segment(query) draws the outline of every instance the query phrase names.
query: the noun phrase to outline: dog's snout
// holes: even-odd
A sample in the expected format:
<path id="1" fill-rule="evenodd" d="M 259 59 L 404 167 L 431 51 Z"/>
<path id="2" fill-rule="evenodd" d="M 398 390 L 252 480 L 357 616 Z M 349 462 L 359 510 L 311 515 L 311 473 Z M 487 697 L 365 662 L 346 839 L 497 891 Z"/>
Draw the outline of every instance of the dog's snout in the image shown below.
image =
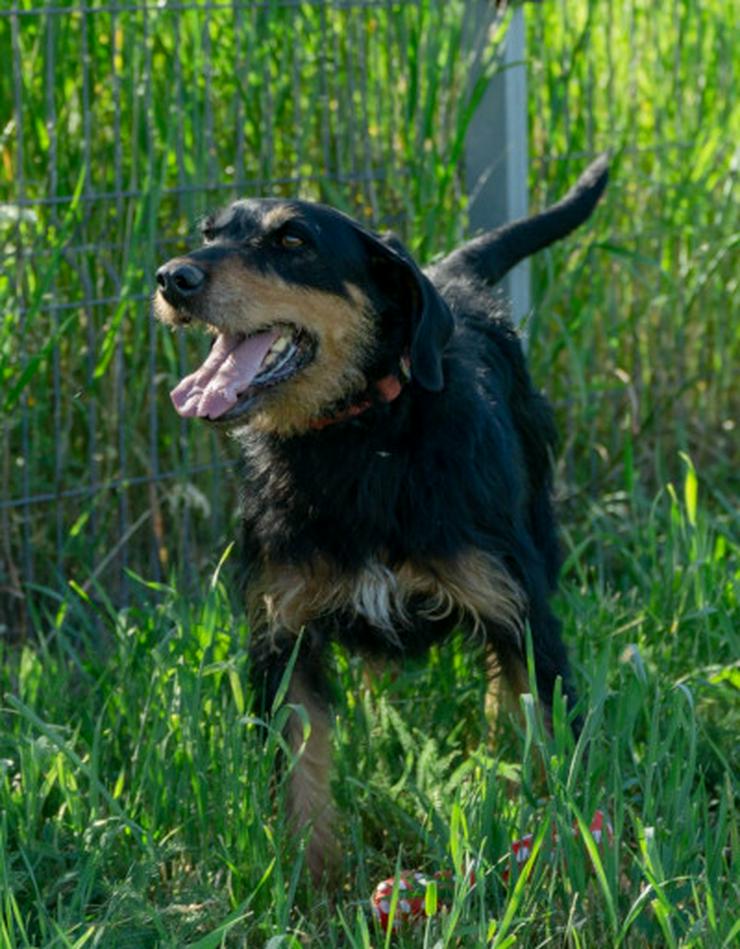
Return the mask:
<path id="1" fill-rule="evenodd" d="M 205 272 L 191 263 L 176 260 L 169 262 L 158 269 L 156 273 L 156 279 L 159 286 L 166 299 L 174 304 L 183 303 L 201 290 L 205 280 Z"/>

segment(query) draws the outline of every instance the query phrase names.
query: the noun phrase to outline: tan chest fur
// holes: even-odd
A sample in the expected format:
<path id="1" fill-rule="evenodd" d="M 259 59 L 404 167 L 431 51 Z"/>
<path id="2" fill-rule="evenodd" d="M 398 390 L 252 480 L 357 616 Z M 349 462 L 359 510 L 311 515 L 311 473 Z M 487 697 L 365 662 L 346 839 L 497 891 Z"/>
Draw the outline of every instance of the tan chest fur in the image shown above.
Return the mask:
<path id="1" fill-rule="evenodd" d="M 382 631 L 390 642 L 400 646 L 399 630 L 410 621 L 409 608 L 411 599 L 418 614 L 421 601 L 421 613 L 427 619 L 441 619 L 457 613 L 460 621 L 477 630 L 487 619 L 509 628 L 517 641 L 521 634 L 525 602 L 522 591 L 496 559 L 479 551 L 471 551 L 454 559 L 426 561 L 423 566 L 408 561 L 392 568 L 378 559 L 355 573 L 342 573 L 323 559 L 299 566 L 269 563 L 264 567 L 260 579 L 248 592 L 248 608 L 251 621 L 298 633 L 308 622 L 338 611 L 350 611 L 364 618 L 374 627 Z"/>

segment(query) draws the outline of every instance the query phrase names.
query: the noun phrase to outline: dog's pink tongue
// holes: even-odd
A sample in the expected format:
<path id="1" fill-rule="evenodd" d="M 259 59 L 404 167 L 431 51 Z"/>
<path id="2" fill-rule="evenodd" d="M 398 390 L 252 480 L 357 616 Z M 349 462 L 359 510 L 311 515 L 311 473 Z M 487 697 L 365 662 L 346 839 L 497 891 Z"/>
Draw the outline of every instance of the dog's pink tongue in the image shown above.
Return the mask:
<path id="1" fill-rule="evenodd" d="M 183 379 L 169 394 L 177 412 L 183 417 L 218 418 L 235 405 L 239 397 L 248 387 L 258 372 L 262 362 L 279 335 L 278 330 L 272 330 L 244 339 L 233 334 L 219 334 L 207 358 L 197 370 Z"/>

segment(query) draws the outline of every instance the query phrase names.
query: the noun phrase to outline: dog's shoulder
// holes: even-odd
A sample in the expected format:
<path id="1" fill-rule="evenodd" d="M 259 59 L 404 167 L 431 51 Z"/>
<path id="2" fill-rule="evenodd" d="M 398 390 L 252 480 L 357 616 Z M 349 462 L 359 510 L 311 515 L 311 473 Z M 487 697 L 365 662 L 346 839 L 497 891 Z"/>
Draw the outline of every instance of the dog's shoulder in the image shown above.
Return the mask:
<path id="1" fill-rule="evenodd" d="M 501 411 L 509 407 L 516 412 L 516 405 L 509 405 L 513 400 L 520 402 L 535 394 L 528 370 L 522 340 L 509 318 L 503 294 L 492 290 L 479 281 L 465 276 L 442 282 L 437 288 L 452 312 L 455 320 L 455 328 L 448 355 L 448 373 L 455 385 L 467 381 L 484 401 L 494 400 Z"/>
<path id="2" fill-rule="evenodd" d="M 432 271 L 431 276 L 454 315 L 456 328 L 450 349 L 449 375 L 453 388 L 473 390 L 477 404 L 475 410 L 489 434 L 486 449 L 477 453 L 482 464 L 500 467 L 502 477 L 510 479 L 512 493 L 524 498 L 530 530 L 537 535 L 543 549 L 550 551 L 549 560 L 556 562 L 553 516 L 549 499 L 553 481 L 553 460 L 558 440 L 552 405 L 531 378 L 522 338 L 509 319 L 503 295 L 492 290 L 481 280 L 469 275 L 446 275 L 441 281 Z"/>

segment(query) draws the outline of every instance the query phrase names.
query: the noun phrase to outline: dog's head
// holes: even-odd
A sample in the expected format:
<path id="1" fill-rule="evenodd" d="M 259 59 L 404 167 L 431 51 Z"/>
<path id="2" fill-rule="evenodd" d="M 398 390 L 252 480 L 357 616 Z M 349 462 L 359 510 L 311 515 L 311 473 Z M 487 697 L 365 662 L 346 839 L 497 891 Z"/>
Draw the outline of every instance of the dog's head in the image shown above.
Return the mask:
<path id="1" fill-rule="evenodd" d="M 154 306 L 158 319 L 173 326 L 199 322 L 216 337 L 206 362 L 173 389 L 172 400 L 181 416 L 203 418 L 229 426 L 249 424 L 282 433 L 298 432 L 338 405 L 350 401 L 385 376 L 398 371 L 400 359 L 408 357 L 414 383 L 433 392 L 443 388 L 442 356 L 453 327 L 452 315 L 439 294 L 398 241 L 379 237 L 342 213 L 325 206 L 297 201 L 258 199 L 237 202 L 202 224 L 203 247 L 165 263 L 158 271 Z"/>

